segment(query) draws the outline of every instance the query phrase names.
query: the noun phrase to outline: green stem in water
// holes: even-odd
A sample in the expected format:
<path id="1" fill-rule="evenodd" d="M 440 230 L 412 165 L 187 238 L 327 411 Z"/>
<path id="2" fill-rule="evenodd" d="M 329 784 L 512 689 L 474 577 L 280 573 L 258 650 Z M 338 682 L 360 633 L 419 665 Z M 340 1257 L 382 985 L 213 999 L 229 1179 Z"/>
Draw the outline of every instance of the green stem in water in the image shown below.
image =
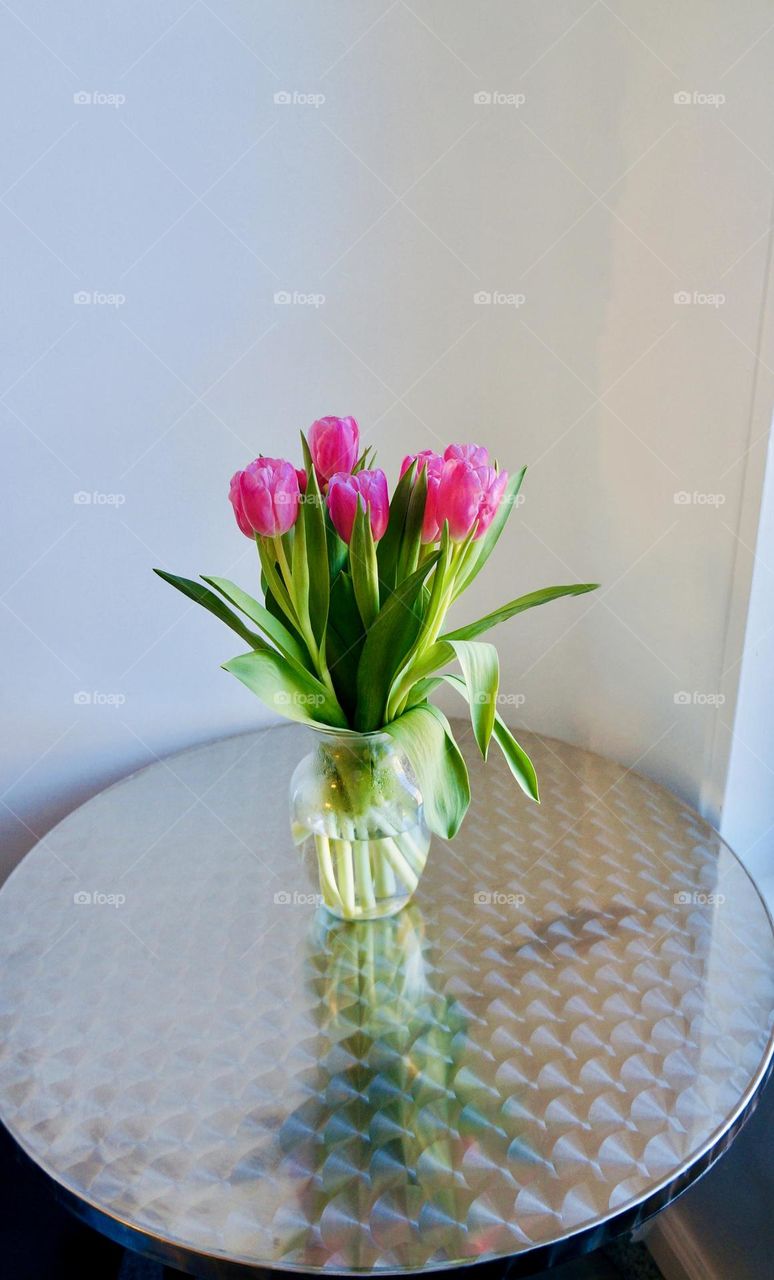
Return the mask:
<path id="1" fill-rule="evenodd" d="M 339 890 L 344 913 L 347 918 L 353 918 L 356 914 L 355 890 L 354 885 L 354 873 L 352 859 L 352 848 L 350 842 L 344 839 L 337 839 L 333 842 L 335 847 Z"/>
<path id="2" fill-rule="evenodd" d="M 329 840 L 327 836 L 318 834 L 315 838 L 315 844 L 317 853 L 320 882 L 323 893 L 323 899 L 326 905 L 333 908 L 341 907 L 341 901 L 336 882 L 331 856 Z"/>
<path id="3" fill-rule="evenodd" d="M 370 862 L 369 841 L 360 839 L 353 842 L 355 864 L 354 868 L 357 893 L 361 907 L 372 911 L 376 905 L 376 900 Z"/>

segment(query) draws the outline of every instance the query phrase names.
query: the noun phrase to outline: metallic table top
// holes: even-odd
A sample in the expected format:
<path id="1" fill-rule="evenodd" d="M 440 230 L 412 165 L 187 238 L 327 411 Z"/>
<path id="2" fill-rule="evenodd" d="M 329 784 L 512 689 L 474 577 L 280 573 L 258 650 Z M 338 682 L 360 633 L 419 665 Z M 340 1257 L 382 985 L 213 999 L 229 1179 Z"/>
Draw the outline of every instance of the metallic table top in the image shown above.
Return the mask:
<path id="1" fill-rule="evenodd" d="M 292 727 L 265 730 L 196 748 L 134 774 L 75 811 L 33 849 L 0 892 L 0 1117 L 26 1153 L 53 1178 L 64 1201 L 115 1238 L 201 1276 L 238 1276 L 260 1267 L 339 1273 L 412 1272 L 513 1255 L 523 1274 L 603 1241 L 662 1207 L 719 1156 L 753 1105 L 772 1058 L 774 938 L 766 908 L 740 862 L 693 810 L 653 783 L 605 759 L 559 742 L 522 735 L 542 778 L 542 807 L 524 800 L 497 754 L 486 766 L 468 750 L 475 800 L 455 843 L 435 839 L 414 903 L 392 920 L 341 925 L 316 906 L 314 868 L 290 842 L 286 793 L 291 768 L 312 743 L 305 730 Z"/>

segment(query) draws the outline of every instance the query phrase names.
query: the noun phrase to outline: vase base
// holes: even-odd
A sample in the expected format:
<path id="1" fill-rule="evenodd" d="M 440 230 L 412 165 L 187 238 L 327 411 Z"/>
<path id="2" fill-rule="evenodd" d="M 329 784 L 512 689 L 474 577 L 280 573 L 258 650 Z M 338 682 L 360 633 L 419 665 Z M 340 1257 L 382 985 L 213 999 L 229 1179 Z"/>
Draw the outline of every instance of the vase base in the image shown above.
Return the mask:
<path id="1" fill-rule="evenodd" d="M 354 914 L 345 914 L 341 907 L 327 902 L 323 899 L 323 907 L 330 915 L 341 921 L 356 923 L 362 921 L 374 921 L 397 915 L 401 911 L 411 902 L 412 896 L 408 895 L 380 901 L 370 908 L 357 909 Z"/>

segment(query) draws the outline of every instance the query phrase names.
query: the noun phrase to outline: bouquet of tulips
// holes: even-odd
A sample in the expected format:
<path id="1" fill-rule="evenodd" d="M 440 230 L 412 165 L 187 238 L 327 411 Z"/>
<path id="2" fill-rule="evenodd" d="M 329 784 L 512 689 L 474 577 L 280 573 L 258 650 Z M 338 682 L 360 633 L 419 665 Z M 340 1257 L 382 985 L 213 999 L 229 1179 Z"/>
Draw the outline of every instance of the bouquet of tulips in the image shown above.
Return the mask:
<path id="1" fill-rule="evenodd" d="M 535 801 L 539 795 L 534 766 L 498 713 L 499 664 L 496 648 L 478 637 L 515 615 L 556 598 L 588 592 L 597 584 L 559 585 L 523 595 L 466 625 L 445 630 L 447 613 L 485 565 L 505 525 L 522 484 L 525 468 L 510 478 L 479 444 L 451 444 L 442 454 L 427 450 L 405 458 L 391 497 L 385 472 L 374 467 L 370 449 L 361 452 L 358 426 L 353 418 L 323 417 L 302 437 L 303 467 L 262 455 L 232 477 L 229 496 L 240 531 L 255 542 L 260 562 L 263 602 L 225 578 L 207 577 L 198 582 L 157 570 L 163 578 L 224 621 L 246 642 L 247 651 L 223 665 L 273 710 L 319 729 L 358 736 L 382 729 L 404 749 L 416 775 L 429 828 L 449 839 L 457 832 L 470 800 L 467 770 L 447 718 L 429 697 L 443 679 L 466 699 L 476 742 L 484 758 L 493 738 L 518 784 Z M 458 674 L 444 670 L 456 663 Z"/>

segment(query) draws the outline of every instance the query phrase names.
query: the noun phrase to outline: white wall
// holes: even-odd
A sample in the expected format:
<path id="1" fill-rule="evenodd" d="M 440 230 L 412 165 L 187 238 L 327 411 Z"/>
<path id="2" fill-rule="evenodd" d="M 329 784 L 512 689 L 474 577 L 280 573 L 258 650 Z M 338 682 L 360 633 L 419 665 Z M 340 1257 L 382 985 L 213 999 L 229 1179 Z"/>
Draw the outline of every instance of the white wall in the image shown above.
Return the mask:
<path id="1" fill-rule="evenodd" d="M 772 442 L 770 437 L 769 450 L 745 644 L 741 664 L 741 674 L 735 720 L 723 722 L 722 730 L 730 739 L 730 760 L 720 831 L 754 875 L 774 911 L 774 681 L 771 676 L 774 671 L 774 465 L 771 460 Z"/>
<path id="2" fill-rule="evenodd" d="M 256 580 L 252 549 L 234 528 L 225 495 L 230 472 L 256 454 L 293 451 L 297 430 L 322 413 L 354 413 L 393 475 L 404 451 L 469 437 L 490 443 L 506 465 L 531 464 L 525 495 L 494 567 L 464 606 L 470 614 L 541 584 L 599 578 L 605 592 L 528 615 L 500 634 L 505 687 L 524 696 L 523 720 L 641 767 L 713 812 L 726 763 L 715 710 L 705 702 L 740 651 L 749 572 L 736 536 L 755 527 L 773 373 L 757 360 L 768 260 L 774 141 L 771 131 L 772 4 L 633 0 L 466 4 L 447 0 L 278 5 L 241 0 L 82 3 L 14 0 L 0 8 L 4 120 L 16 122 L 0 161 L 0 225 L 4 257 L 0 406 L 8 483 L 1 592 L 6 713 L 0 768 L 7 866 L 55 819 L 104 782 L 180 744 L 251 725 L 265 714 L 218 666 L 235 651 L 230 635 L 151 576 L 150 566 L 226 574 L 249 586 Z M 274 305 L 278 289 L 326 294 L 323 307 Z M 474 306 L 476 290 L 525 294 L 524 306 Z M 123 306 L 73 304 L 78 289 L 126 295 Z M 724 305 L 674 305 L 678 290 L 725 295 Z M 276 91 L 326 95 L 322 106 L 274 104 Z M 526 95 L 523 105 L 476 105 L 479 91 Z M 726 95 L 723 106 L 674 103 L 680 92 Z M 674 504 L 675 491 L 723 496 L 723 505 Z M 123 105 L 73 103 L 79 91 L 124 95 Z M 74 703 L 79 690 L 123 697 L 122 706 Z M 122 505 L 73 502 L 77 491 L 121 496 Z M 736 676 L 731 675 L 724 712 L 732 715 Z"/>

